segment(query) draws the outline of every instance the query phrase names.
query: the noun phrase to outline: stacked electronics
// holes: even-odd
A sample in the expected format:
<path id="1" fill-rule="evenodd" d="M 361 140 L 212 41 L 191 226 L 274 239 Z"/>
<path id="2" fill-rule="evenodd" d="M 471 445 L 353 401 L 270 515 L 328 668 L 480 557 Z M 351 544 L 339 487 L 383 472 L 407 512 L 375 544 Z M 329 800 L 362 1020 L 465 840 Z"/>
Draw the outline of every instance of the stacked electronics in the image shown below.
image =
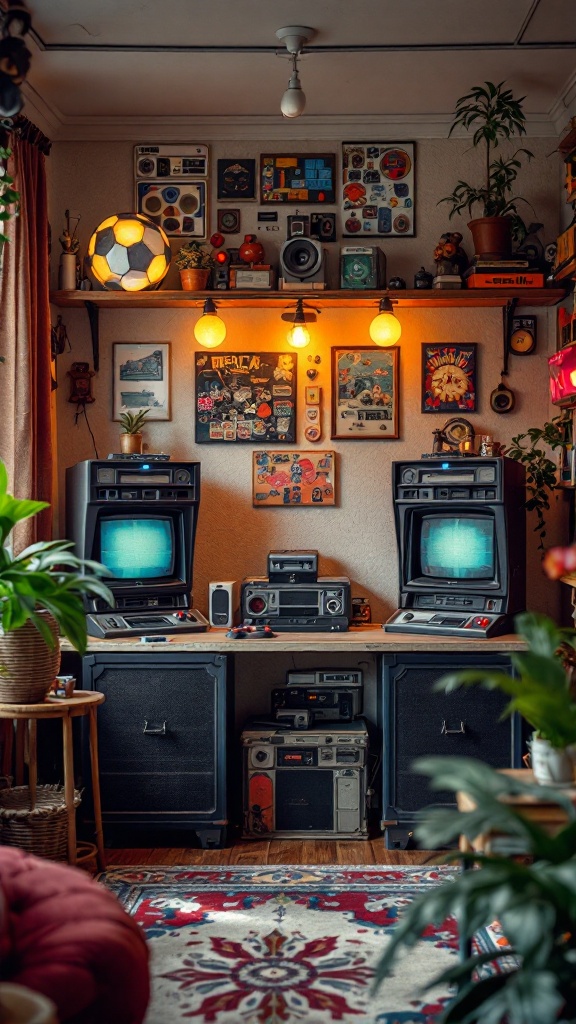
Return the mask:
<path id="1" fill-rule="evenodd" d="M 288 671 L 285 687 L 272 690 L 272 721 L 251 720 L 242 734 L 244 791 L 244 837 L 249 838 L 367 838 L 368 734 L 365 722 L 357 717 L 362 712 L 363 672 L 357 669 Z"/>
<path id="2" fill-rule="evenodd" d="M 279 551 L 268 553 L 268 576 L 245 579 L 241 587 L 241 611 L 242 621 L 245 625 L 270 626 L 274 631 L 315 632 L 348 631 L 351 614 L 351 584 L 347 577 L 318 577 L 318 551 Z"/>

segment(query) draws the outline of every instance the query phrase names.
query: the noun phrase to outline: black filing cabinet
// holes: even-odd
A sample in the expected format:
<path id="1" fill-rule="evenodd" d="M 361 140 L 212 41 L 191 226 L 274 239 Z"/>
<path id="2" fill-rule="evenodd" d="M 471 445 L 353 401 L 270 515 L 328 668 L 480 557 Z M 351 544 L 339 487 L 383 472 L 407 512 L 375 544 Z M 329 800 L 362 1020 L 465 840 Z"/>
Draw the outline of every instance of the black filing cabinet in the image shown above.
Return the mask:
<path id="1" fill-rule="evenodd" d="M 225 843 L 228 820 L 228 751 L 231 736 L 232 696 L 231 666 L 226 656 L 213 653 L 158 653 L 94 654 L 83 657 L 83 687 L 105 693 L 106 701 L 98 710 L 100 785 L 104 825 L 151 829 L 165 828 L 194 830 L 203 846 Z M 84 770 L 89 773 L 88 758 Z"/>
<path id="2" fill-rule="evenodd" d="M 484 668 L 510 672 L 510 662 L 506 657 L 492 654 L 411 654 L 383 655 L 381 696 L 383 725 L 383 801 L 386 844 L 390 848 L 405 846 L 424 809 L 432 805 L 455 806 L 454 793 L 430 791 L 428 778 L 412 771 L 413 760 L 425 756 L 455 756 L 476 758 L 496 768 L 521 767 L 522 742 L 520 721 L 517 715 L 500 720 L 508 698 L 499 692 L 476 686 L 447 693 L 433 691 L 434 683 L 446 673 L 465 668 Z"/>

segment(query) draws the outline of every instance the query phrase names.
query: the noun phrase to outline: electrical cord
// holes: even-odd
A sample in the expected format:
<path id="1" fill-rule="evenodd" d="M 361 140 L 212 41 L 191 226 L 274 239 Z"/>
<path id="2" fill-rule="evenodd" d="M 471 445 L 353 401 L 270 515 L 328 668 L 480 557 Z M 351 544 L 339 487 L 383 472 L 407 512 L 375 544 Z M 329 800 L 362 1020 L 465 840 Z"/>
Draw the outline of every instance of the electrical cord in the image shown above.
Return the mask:
<path id="1" fill-rule="evenodd" d="M 90 434 L 92 441 L 96 459 L 99 460 L 99 454 L 96 445 L 95 438 L 88 419 L 85 403 L 78 403 L 74 419 L 75 424 L 77 427 L 80 416 L 84 416 L 88 430 Z"/>

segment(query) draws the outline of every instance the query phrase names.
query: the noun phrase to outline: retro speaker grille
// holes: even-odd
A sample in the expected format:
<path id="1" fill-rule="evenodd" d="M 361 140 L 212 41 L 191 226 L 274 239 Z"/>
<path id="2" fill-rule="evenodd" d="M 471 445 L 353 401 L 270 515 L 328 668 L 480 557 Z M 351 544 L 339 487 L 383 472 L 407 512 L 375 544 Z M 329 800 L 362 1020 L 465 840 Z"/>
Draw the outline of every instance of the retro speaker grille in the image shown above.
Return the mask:
<path id="1" fill-rule="evenodd" d="M 276 787 L 275 826 L 277 831 L 334 830 L 334 772 L 330 770 L 311 770 L 290 768 L 276 770 Z"/>

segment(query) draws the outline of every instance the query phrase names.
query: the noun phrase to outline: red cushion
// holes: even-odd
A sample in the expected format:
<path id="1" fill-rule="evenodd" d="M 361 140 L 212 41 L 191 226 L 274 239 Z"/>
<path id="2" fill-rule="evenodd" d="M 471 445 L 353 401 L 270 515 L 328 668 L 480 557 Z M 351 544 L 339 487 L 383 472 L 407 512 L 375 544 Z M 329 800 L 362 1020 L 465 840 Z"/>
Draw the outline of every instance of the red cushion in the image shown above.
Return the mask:
<path id="1" fill-rule="evenodd" d="M 3 979 L 24 985 L 51 998 L 56 1005 L 61 1024 L 139 1024 L 144 1018 L 149 996 L 148 952 L 142 931 L 112 894 L 79 869 L 46 861 L 9 847 L 0 847 L 0 887 L 4 901 L 0 942 L 0 973 Z"/>

